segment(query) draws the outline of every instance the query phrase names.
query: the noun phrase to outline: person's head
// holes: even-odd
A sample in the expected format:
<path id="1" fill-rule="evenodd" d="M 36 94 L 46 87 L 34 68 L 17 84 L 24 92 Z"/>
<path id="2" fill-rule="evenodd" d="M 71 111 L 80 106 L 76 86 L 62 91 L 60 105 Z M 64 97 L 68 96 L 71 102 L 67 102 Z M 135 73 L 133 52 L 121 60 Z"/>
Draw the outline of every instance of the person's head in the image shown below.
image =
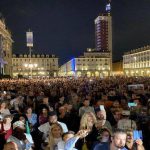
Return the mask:
<path id="1" fill-rule="evenodd" d="M 115 120 L 118 121 L 121 119 L 121 112 L 118 110 L 114 110 L 113 115 Z"/>
<path id="2" fill-rule="evenodd" d="M 100 110 L 96 112 L 96 117 L 101 120 L 106 120 L 106 111 L 104 110 Z"/>
<path id="3" fill-rule="evenodd" d="M 117 149 L 121 148 L 120 149 L 124 147 L 126 142 L 126 138 L 127 136 L 125 131 L 121 129 L 116 129 L 114 132 L 112 137 L 111 138 L 112 143 L 111 141 L 111 143 L 114 148 L 119 148 Z"/>
<path id="4" fill-rule="evenodd" d="M 50 124 L 57 123 L 57 115 L 55 111 L 51 111 L 53 112 L 49 112 L 49 122 Z"/>
<path id="5" fill-rule="evenodd" d="M 27 107 L 26 110 L 27 115 L 28 114 L 32 114 L 32 107 Z"/>
<path id="6" fill-rule="evenodd" d="M 88 99 L 84 99 L 83 101 L 83 105 L 86 107 L 88 107 L 90 105 L 90 101 Z"/>
<path id="7" fill-rule="evenodd" d="M 2 101 L 0 105 L 0 109 L 4 109 L 8 106 L 7 105 L 6 101 Z"/>
<path id="8" fill-rule="evenodd" d="M 85 113 L 84 113 L 81 119 L 80 124 L 80 129 L 89 129 L 97 122 L 95 114 L 91 112 L 87 112 Z"/>
<path id="9" fill-rule="evenodd" d="M 48 109 L 45 107 L 44 106 L 41 110 L 41 113 L 40 114 L 44 115 L 48 115 Z"/>
<path id="10" fill-rule="evenodd" d="M 133 138 L 133 131 L 131 130 L 127 130 L 127 136 L 126 143 L 132 143 L 134 139 Z"/>
<path id="11" fill-rule="evenodd" d="M 101 132 L 101 137 L 100 141 L 103 142 L 110 142 L 111 138 L 111 131 L 110 133 L 109 129 L 105 128 L 103 128 Z"/>
<path id="12" fill-rule="evenodd" d="M 120 105 L 119 101 L 117 100 L 116 99 L 113 103 L 113 107 L 118 108 Z"/>
<path id="13" fill-rule="evenodd" d="M 62 137 L 64 142 L 68 141 L 70 138 L 74 137 L 74 133 L 75 134 L 73 131 L 69 131 L 65 133 L 62 135 Z"/>
<path id="14" fill-rule="evenodd" d="M 6 124 L 10 124 L 12 122 L 13 116 L 11 115 L 5 115 L 3 119 L 3 122 Z"/>
<path id="15" fill-rule="evenodd" d="M 49 102 L 48 97 L 44 97 L 43 100 L 43 104 L 49 104 Z"/>
<path id="16" fill-rule="evenodd" d="M 95 107 L 95 111 L 97 119 L 102 120 L 106 120 L 106 112 L 104 106 L 105 105 L 101 105 L 97 107 Z"/>
<path id="17" fill-rule="evenodd" d="M 130 111 L 128 110 L 123 110 L 121 114 L 122 116 L 122 118 L 129 118 L 130 114 Z"/>
<path id="18" fill-rule="evenodd" d="M 26 120 L 25 116 L 21 115 L 19 118 L 19 120 L 23 122 L 25 125 Z"/>
<path id="19" fill-rule="evenodd" d="M 63 130 L 60 124 L 58 123 L 54 123 L 53 125 L 52 123 L 51 129 L 51 133 L 54 139 L 55 138 L 60 138 L 62 136 L 63 132 Z"/>
<path id="20" fill-rule="evenodd" d="M 17 144 L 14 142 L 9 142 L 4 145 L 4 149 L 2 150 L 19 150 Z"/>
<path id="21" fill-rule="evenodd" d="M 17 122 L 13 123 L 13 134 L 12 135 L 20 140 L 25 140 L 26 138 L 25 133 L 24 135 L 25 131 L 25 124 L 21 121 L 15 121 Z"/>
<path id="22" fill-rule="evenodd" d="M 66 110 L 64 106 L 60 106 L 59 109 L 59 113 L 61 114 L 65 114 L 66 112 Z"/>

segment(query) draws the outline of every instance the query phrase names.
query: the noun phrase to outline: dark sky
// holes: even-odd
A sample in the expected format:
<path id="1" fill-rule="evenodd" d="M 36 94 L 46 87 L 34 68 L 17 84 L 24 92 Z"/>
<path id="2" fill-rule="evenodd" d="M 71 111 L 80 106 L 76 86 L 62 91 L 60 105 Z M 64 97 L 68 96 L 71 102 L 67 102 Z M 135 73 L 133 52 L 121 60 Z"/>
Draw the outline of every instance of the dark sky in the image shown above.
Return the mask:
<path id="1" fill-rule="evenodd" d="M 34 35 L 34 49 L 33 47 L 35 53 L 43 53 L 56 54 L 60 59 L 61 64 L 73 57 L 76 57 L 82 54 L 89 47 L 95 48 L 94 19 L 105 9 L 106 0 L 0 0 L 0 11 L 3 15 L 6 21 L 7 26 L 11 31 L 14 42 L 13 47 L 13 53 L 28 53 L 28 49 L 26 46 L 26 37 L 25 33 L 29 28 L 33 31 Z M 113 41 L 113 60 L 121 59 L 123 52 L 146 45 L 150 44 L 150 0 L 112 0 Z"/>

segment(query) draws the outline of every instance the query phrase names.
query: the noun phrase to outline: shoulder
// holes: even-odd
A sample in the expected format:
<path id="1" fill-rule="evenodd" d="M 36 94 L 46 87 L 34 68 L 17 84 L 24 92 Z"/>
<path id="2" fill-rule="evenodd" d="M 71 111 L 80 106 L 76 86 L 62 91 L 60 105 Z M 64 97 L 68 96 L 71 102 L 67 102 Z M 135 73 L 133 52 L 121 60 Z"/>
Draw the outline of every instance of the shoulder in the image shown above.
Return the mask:
<path id="1" fill-rule="evenodd" d="M 96 145 L 93 150 L 109 150 L 109 143 L 100 143 Z"/>
<path id="2" fill-rule="evenodd" d="M 66 126 L 66 124 L 62 122 L 57 121 L 59 122 L 58 123 L 62 126 Z"/>
<path id="3" fill-rule="evenodd" d="M 49 122 L 45 123 L 39 126 L 38 128 L 41 132 L 42 129 L 42 131 L 48 128 L 50 128 Z"/>

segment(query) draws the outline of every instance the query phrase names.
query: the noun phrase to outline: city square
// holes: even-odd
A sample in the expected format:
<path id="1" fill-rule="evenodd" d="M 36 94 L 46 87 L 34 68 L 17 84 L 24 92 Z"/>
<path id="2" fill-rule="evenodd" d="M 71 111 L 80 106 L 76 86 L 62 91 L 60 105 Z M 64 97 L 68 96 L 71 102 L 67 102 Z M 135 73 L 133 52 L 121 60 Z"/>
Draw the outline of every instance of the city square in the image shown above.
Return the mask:
<path id="1" fill-rule="evenodd" d="M 148 2 L 137 0 L 137 2 L 126 0 L 119 1 L 103 0 L 81 0 L 45 1 L 38 0 L 16 1 L 2 0 L 0 3 L 0 103 L 0 150 L 106 150 L 150 150 L 150 44 L 149 29 L 150 21 L 148 17 L 149 11 Z"/>

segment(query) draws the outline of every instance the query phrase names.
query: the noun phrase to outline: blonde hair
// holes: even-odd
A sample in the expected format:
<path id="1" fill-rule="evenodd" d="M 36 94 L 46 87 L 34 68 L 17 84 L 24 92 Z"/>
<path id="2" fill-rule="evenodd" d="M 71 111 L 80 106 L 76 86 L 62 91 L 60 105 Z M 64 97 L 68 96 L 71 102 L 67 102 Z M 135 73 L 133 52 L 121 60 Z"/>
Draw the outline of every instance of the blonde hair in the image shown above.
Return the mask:
<path id="1" fill-rule="evenodd" d="M 87 112 L 85 113 L 84 113 L 80 121 L 80 129 L 91 129 L 91 126 L 89 125 L 88 118 L 90 115 L 93 119 L 93 123 L 92 128 L 93 126 L 97 121 L 95 114 L 92 112 Z"/>
<path id="2" fill-rule="evenodd" d="M 48 145 L 46 150 L 53 150 L 54 144 L 55 144 L 54 139 L 54 135 L 53 137 L 52 131 L 55 127 L 59 127 L 61 130 L 61 137 L 63 133 L 63 128 L 62 127 L 59 123 L 55 123 L 51 125 L 53 126 L 50 127 L 50 131 L 48 141 Z"/>

